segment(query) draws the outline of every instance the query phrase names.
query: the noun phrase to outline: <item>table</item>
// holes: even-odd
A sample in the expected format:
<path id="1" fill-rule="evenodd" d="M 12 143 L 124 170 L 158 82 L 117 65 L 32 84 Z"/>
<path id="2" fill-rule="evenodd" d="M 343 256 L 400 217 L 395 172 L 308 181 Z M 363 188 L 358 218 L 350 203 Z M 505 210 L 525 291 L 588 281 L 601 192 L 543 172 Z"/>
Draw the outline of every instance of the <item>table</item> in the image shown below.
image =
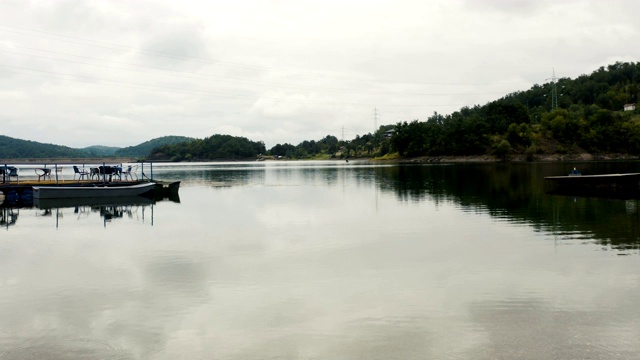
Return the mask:
<path id="1" fill-rule="evenodd" d="M 112 181 L 112 177 L 117 177 L 121 179 L 121 176 L 122 168 L 118 166 L 100 166 L 96 169 L 98 169 L 98 175 L 104 179 L 105 176 L 108 176 L 108 181 L 110 182 Z"/>

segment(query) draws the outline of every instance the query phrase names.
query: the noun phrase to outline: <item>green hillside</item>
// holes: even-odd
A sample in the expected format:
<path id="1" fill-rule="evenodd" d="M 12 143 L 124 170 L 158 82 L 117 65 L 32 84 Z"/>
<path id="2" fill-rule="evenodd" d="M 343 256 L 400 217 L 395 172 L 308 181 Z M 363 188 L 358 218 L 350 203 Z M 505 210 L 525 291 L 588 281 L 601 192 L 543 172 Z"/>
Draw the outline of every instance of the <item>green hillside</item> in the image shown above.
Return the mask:
<path id="1" fill-rule="evenodd" d="M 199 139 L 188 142 L 183 142 L 171 145 L 167 145 L 155 148 L 150 155 L 150 159 L 160 160 L 183 161 L 214 160 L 219 159 L 236 160 L 254 158 L 260 154 L 265 154 L 265 146 L 263 142 L 255 142 L 242 137 L 215 134 L 210 137 L 201 140 Z"/>
<path id="2" fill-rule="evenodd" d="M 36 159 L 43 158 L 78 158 L 87 157 L 87 154 L 81 150 L 59 145 L 41 143 L 27 140 L 23 140 L 0 135 L 0 159 L 19 159 L 32 158 Z"/>
<path id="3" fill-rule="evenodd" d="M 189 142 L 196 139 L 188 137 L 180 136 L 163 136 L 165 137 L 156 138 L 142 143 L 137 145 L 123 148 L 119 149 L 114 152 L 114 155 L 118 157 L 126 157 L 143 158 L 148 156 L 154 148 L 167 145 L 171 145 L 180 143 L 185 142 Z"/>
<path id="4" fill-rule="evenodd" d="M 86 153 L 90 157 L 107 157 L 114 156 L 115 152 L 121 148 L 117 147 L 113 147 L 98 145 L 95 145 L 79 149 Z"/>

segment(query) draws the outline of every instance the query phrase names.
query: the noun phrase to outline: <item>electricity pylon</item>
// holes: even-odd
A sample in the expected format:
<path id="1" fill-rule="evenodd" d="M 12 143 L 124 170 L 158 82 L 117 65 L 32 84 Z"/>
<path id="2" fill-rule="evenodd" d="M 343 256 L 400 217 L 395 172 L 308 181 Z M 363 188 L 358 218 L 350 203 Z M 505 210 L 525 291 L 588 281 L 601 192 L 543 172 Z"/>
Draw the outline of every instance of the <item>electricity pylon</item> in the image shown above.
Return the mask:
<path id="1" fill-rule="evenodd" d="M 552 77 L 545 80 L 551 80 L 552 88 L 552 98 L 551 102 L 552 102 L 551 106 L 551 110 L 557 109 L 558 105 L 557 86 L 556 87 L 557 78 L 555 75 L 555 69 L 553 69 Z"/>

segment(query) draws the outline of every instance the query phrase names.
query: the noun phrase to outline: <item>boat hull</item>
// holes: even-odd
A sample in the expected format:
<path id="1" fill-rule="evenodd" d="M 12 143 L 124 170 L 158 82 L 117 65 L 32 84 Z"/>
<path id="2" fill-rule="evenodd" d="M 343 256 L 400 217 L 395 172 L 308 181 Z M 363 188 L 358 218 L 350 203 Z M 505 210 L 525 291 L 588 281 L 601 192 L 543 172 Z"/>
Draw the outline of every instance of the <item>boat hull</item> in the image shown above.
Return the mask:
<path id="1" fill-rule="evenodd" d="M 102 185 L 84 186 L 37 186 L 33 187 L 33 199 L 59 199 L 82 198 L 120 197 L 134 196 L 138 196 L 153 192 L 155 185 L 154 183 L 141 183 L 141 184 L 117 186 Z"/>

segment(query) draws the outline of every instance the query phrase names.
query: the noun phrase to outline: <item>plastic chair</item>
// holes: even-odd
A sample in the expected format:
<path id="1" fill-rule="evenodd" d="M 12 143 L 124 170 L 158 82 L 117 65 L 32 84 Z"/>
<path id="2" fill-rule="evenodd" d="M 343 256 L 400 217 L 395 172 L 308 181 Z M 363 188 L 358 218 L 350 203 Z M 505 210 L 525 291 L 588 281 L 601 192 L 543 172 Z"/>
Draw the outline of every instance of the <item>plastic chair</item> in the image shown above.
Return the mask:
<path id="1" fill-rule="evenodd" d="M 89 174 L 84 168 L 81 170 L 77 167 L 79 166 L 74 165 L 73 167 L 74 171 L 74 181 L 76 177 L 77 174 L 79 176 L 78 181 L 82 180 L 85 176 L 86 177 L 88 178 Z"/>
<path id="2" fill-rule="evenodd" d="M 62 174 L 63 168 L 64 167 L 58 166 L 55 170 L 56 173 L 56 177 L 64 181 L 64 178 Z"/>
<path id="3" fill-rule="evenodd" d="M 125 171 L 122 171 L 122 176 L 123 174 L 125 181 L 128 178 L 133 181 L 133 177 L 135 176 L 136 180 L 138 180 L 137 173 L 136 175 L 137 166 L 133 167 L 134 166 L 129 165 Z"/>

